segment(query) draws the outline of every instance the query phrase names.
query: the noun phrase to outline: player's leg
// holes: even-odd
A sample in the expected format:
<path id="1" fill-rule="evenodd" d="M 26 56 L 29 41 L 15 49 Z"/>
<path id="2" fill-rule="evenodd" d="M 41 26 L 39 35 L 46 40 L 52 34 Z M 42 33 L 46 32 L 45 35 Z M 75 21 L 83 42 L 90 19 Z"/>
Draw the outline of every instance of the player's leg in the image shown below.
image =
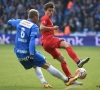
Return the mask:
<path id="1" fill-rule="evenodd" d="M 61 66 L 63 71 L 66 75 L 68 77 L 72 77 L 72 76 L 68 68 L 68 66 L 65 59 L 62 55 L 58 49 L 55 49 L 60 47 L 60 43 L 65 40 L 61 40 L 57 38 L 53 38 L 52 42 L 52 46 L 48 48 L 44 47 L 47 52 L 49 53 L 61 63 Z M 74 81 L 73 84 L 82 85 L 82 82 Z M 56 43 L 55 44 L 55 42 L 56 42 Z"/>
<path id="2" fill-rule="evenodd" d="M 64 85 L 68 85 L 66 86 L 73 84 L 75 80 L 76 81 L 78 78 L 78 76 L 76 76 L 72 78 L 65 77 L 61 72 L 54 67 L 48 63 L 47 62 L 42 66 L 45 70 L 46 68 L 48 72 L 59 79 L 60 79 L 66 84 Z"/>
<path id="3" fill-rule="evenodd" d="M 61 61 L 61 65 L 62 69 L 66 75 L 67 77 L 72 78 L 72 76 L 68 68 L 68 66 L 65 59 L 61 53 L 57 58 L 55 57 L 60 63 Z M 73 84 L 79 85 L 83 85 L 83 83 L 78 81 L 74 81 Z M 59 52 L 59 50 L 58 49 L 54 49 L 56 50 L 55 53 Z"/>
<path id="4" fill-rule="evenodd" d="M 36 66 L 40 66 L 41 67 L 42 66 L 44 69 L 47 69 L 49 73 L 51 73 L 54 76 L 58 77 L 58 78 L 63 78 L 64 79 L 65 77 L 62 76 L 62 77 L 60 77 L 61 75 L 59 73 L 55 68 L 53 68 L 53 66 L 50 66 L 50 64 L 46 62 L 46 60 L 45 57 L 40 53 L 39 52 L 37 53 L 36 57 L 38 57 L 38 58 L 34 58 L 35 60 L 34 62 L 35 62 Z M 50 67 L 49 66 L 50 66 Z M 48 69 L 47 68 L 48 68 Z M 56 73 L 55 72 L 56 72 Z M 57 74 L 58 73 L 58 74 Z M 60 75 L 60 76 L 59 76 Z"/>
<path id="5" fill-rule="evenodd" d="M 28 56 L 24 58 L 19 59 L 20 63 L 22 64 L 25 69 L 29 69 L 33 67 L 34 69 L 35 67 L 35 72 L 37 76 L 42 83 L 45 88 L 52 87 L 50 84 L 48 84 L 44 77 L 40 67 L 36 67 L 35 63 L 36 65 L 36 60 L 31 61 L 33 60 L 29 61 L 31 60 L 27 57 L 30 57 Z"/>
<path id="6" fill-rule="evenodd" d="M 41 70 L 41 67 L 35 66 L 37 67 L 34 67 L 37 78 L 38 77 L 42 84 L 47 84 L 47 81 L 45 79 L 43 74 Z"/>
<path id="7" fill-rule="evenodd" d="M 36 52 L 34 56 L 34 65 L 37 66 L 35 69 L 36 74 L 39 79 L 42 83 L 44 88 L 51 88 L 53 87 L 49 84 L 48 83 L 45 79 L 41 70 L 41 68 L 44 64 L 45 62 L 46 64 L 45 58 L 40 52 Z"/>
<path id="8" fill-rule="evenodd" d="M 56 59 L 61 63 L 62 70 L 63 70 L 66 76 L 70 78 L 71 76 L 72 78 L 72 75 L 69 69 L 68 70 L 68 66 L 65 59 L 62 55 L 61 53 Z"/>
<path id="9" fill-rule="evenodd" d="M 65 80 L 68 79 L 63 75 L 62 74 L 59 70 L 58 70 L 48 63 L 47 62 L 42 66 L 45 70 L 46 68 L 48 72 L 54 76 L 64 81 Z M 67 80 L 67 81 L 68 81 L 69 80 Z"/>
<path id="10" fill-rule="evenodd" d="M 52 38 L 52 42 L 48 44 L 49 43 L 45 42 L 42 44 L 44 49 L 46 50 L 44 51 L 46 51 L 59 61 L 61 62 L 61 66 L 63 70 L 66 75 L 66 76 L 71 77 L 72 77 L 72 76 L 68 68 L 66 61 L 59 51 L 56 49 L 54 48 L 58 48 L 60 46 L 60 42 L 64 40 L 60 40 L 57 38 Z M 55 44 L 55 42 L 56 42 L 56 43 Z"/>
<path id="11" fill-rule="evenodd" d="M 82 67 L 84 64 L 88 62 L 90 58 L 88 57 L 82 60 L 79 59 L 79 58 L 74 51 L 69 43 L 65 41 L 61 41 L 60 46 L 60 48 L 65 48 L 68 53 L 69 56 L 77 63 L 78 67 Z"/>
<path id="12" fill-rule="evenodd" d="M 72 77 L 71 73 L 68 68 L 68 66 L 65 59 L 62 55 L 58 49 L 46 49 L 47 52 L 53 56 L 53 58 L 58 60 L 61 64 L 62 69 L 66 76 L 68 77 Z"/>
<path id="13" fill-rule="evenodd" d="M 36 60 L 34 57 L 35 61 L 36 62 L 34 62 L 36 66 L 38 66 L 42 67 L 47 70 L 50 74 L 60 79 L 66 83 L 66 85 L 69 85 L 79 77 L 71 78 L 70 79 L 66 77 L 58 70 L 51 65 L 45 61 L 45 57 L 40 53 L 37 53 L 36 58 Z M 37 59 L 37 57 L 38 57 L 38 58 Z"/>
<path id="14" fill-rule="evenodd" d="M 72 77 L 72 76 L 68 68 L 68 66 L 64 57 L 63 57 L 58 49 L 56 49 L 54 48 L 58 48 L 61 41 L 57 38 L 53 38 L 51 43 L 51 47 L 48 43 L 44 43 L 43 45 L 43 49 L 44 47 L 45 51 L 52 55 L 52 56 L 55 60 L 55 57 L 61 64 L 62 69 L 66 76 L 68 77 Z M 49 49 L 48 47 L 49 45 Z M 55 42 L 56 42 L 56 43 L 55 44 Z"/>
<path id="15" fill-rule="evenodd" d="M 41 70 L 41 67 L 37 67 L 39 66 L 35 67 L 35 71 L 36 75 L 42 83 L 44 88 L 51 88 L 53 87 L 49 84 L 48 83 L 45 79 L 43 74 Z"/>

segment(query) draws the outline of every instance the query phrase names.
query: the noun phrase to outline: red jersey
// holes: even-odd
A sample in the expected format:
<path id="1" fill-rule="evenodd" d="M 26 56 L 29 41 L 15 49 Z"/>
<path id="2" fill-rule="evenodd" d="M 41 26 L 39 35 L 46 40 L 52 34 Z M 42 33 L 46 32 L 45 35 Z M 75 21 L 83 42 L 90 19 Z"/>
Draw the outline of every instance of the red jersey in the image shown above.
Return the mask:
<path id="1" fill-rule="evenodd" d="M 49 39 L 47 38 L 54 37 L 54 30 L 41 30 L 42 36 L 42 40 Z M 48 15 L 44 15 L 41 20 L 41 24 L 45 25 L 43 26 L 53 27 L 53 24 L 49 16 Z"/>
<path id="2" fill-rule="evenodd" d="M 52 55 L 54 59 L 55 58 L 58 58 L 61 53 L 60 52 L 57 48 L 61 47 L 60 46 L 61 41 L 64 41 L 59 39 L 60 38 L 54 37 L 54 30 L 41 30 L 42 36 L 42 45 L 45 51 L 46 51 Z M 43 24 L 45 26 L 49 27 L 53 27 L 53 25 L 52 21 L 51 21 L 49 16 L 45 15 L 44 15 L 41 20 L 41 24 Z"/>

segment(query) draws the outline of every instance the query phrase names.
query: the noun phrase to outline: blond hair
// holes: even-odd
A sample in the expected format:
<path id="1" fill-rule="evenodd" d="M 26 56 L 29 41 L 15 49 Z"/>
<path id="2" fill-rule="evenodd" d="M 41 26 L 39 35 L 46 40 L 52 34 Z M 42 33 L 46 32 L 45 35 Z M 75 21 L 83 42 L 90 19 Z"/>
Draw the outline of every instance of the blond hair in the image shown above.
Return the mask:
<path id="1" fill-rule="evenodd" d="M 28 18 L 32 19 L 33 18 L 36 16 L 39 16 L 39 12 L 35 9 L 30 9 L 28 14 Z"/>

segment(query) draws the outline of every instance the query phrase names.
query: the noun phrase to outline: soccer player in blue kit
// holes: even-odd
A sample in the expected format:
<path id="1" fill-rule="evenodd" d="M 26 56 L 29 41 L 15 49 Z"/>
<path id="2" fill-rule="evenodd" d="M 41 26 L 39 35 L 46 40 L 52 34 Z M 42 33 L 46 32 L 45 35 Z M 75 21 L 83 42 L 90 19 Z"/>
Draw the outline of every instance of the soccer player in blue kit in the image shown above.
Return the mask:
<path id="1" fill-rule="evenodd" d="M 52 75 L 60 79 L 64 82 L 66 86 L 71 85 L 78 77 L 76 76 L 72 78 L 69 78 L 65 76 L 58 70 L 51 65 L 47 62 L 46 63 L 46 59 L 40 52 L 36 51 L 35 46 L 35 38 L 36 38 L 39 31 L 39 29 L 37 25 L 36 25 L 38 21 L 39 17 L 39 14 L 37 10 L 33 9 L 31 9 L 28 14 L 28 18 L 27 20 L 23 19 L 15 19 L 17 20 L 12 19 L 8 20 L 8 24 L 12 25 L 12 26 L 16 27 L 17 33 L 16 32 L 15 44 L 14 51 L 19 61 L 24 67 L 26 69 L 35 68 L 35 71 L 37 76 L 40 80 L 45 88 L 51 88 L 52 86 L 45 81 L 47 80 L 45 80 L 42 72 L 40 68 L 41 67 L 45 69 Z"/>

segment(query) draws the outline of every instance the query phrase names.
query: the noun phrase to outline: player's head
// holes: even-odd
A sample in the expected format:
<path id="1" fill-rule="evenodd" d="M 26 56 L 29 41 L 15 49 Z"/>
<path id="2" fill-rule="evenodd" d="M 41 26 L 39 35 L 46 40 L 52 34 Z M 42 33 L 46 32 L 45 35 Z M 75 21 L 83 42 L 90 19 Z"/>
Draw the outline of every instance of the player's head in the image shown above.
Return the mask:
<path id="1" fill-rule="evenodd" d="M 55 7 L 53 2 L 49 2 L 45 4 L 44 7 L 45 14 L 49 16 L 50 18 L 53 14 L 54 10 Z"/>
<path id="2" fill-rule="evenodd" d="M 39 12 L 37 10 L 33 9 L 31 9 L 30 11 L 29 9 L 28 17 L 31 21 L 32 19 L 32 22 L 37 23 L 39 19 Z"/>

